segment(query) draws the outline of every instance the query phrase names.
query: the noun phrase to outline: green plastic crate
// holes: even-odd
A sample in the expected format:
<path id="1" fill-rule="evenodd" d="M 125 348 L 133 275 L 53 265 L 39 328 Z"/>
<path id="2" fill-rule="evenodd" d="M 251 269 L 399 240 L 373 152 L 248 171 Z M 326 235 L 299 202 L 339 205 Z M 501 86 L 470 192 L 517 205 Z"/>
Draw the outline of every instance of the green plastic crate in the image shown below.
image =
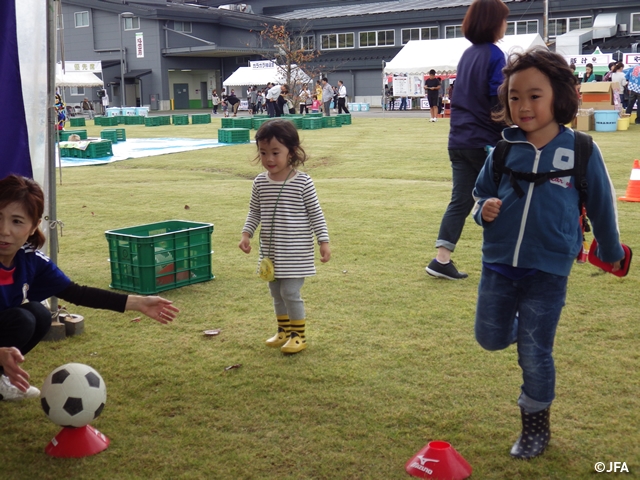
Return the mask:
<path id="1" fill-rule="evenodd" d="M 232 128 L 244 128 L 251 129 L 252 127 L 252 118 L 250 117 L 246 117 L 240 118 L 234 117 L 230 119 L 232 120 L 231 125 Z"/>
<path id="2" fill-rule="evenodd" d="M 126 116 L 124 115 L 118 115 L 112 118 L 116 118 L 117 122 L 117 124 L 122 124 L 124 125 L 126 120 Z"/>
<path id="3" fill-rule="evenodd" d="M 233 118 L 231 117 L 222 117 L 221 120 L 221 127 L 224 128 L 233 128 Z"/>
<path id="4" fill-rule="evenodd" d="M 109 248 L 109 257 L 112 279 L 110 287 L 145 295 L 158 293 L 163 291 L 213 279 L 211 264 L 211 236 L 214 224 L 174 220 L 130 227 L 105 232 Z"/>
<path id="5" fill-rule="evenodd" d="M 118 118 L 114 116 L 110 117 L 102 117 L 101 122 L 101 126 L 117 126 L 118 124 Z"/>
<path id="6" fill-rule="evenodd" d="M 351 118 L 351 114 L 339 114 L 335 116 L 338 118 L 342 125 L 348 125 L 352 124 Z"/>
<path id="7" fill-rule="evenodd" d="M 71 127 L 75 127 L 86 126 L 85 119 L 86 118 L 71 118 L 70 121 L 70 125 Z"/>
<path id="8" fill-rule="evenodd" d="M 117 143 L 118 141 L 118 136 L 116 130 L 117 129 L 103 129 L 105 130 L 101 130 L 100 135 L 101 138 L 111 140 L 112 143 Z"/>
<path id="9" fill-rule="evenodd" d="M 160 126 L 160 117 L 158 116 L 153 116 L 149 117 L 145 117 L 144 123 L 146 127 L 153 126 Z"/>
<path id="10" fill-rule="evenodd" d="M 194 114 L 191 116 L 192 124 L 207 124 L 211 123 L 211 114 Z"/>
<path id="11" fill-rule="evenodd" d="M 254 116 L 252 120 L 252 125 L 253 129 L 258 130 L 262 124 L 270 120 L 271 118 L 267 116 L 259 118 L 256 117 L 258 116 Z"/>
<path id="12" fill-rule="evenodd" d="M 333 128 L 339 127 L 343 126 L 339 119 L 335 116 L 324 116 L 326 117 L 322 117 L 323 125 L 324 128 Z"/>
<path id="13" fill-rule="evenodd" d="M 250 140 L 250 129 L 246 128 L 222 128 L 218 130 L 218 143 L 248 143 Z"/>
<path id="14" fill-rule="evenodd" d="M 303 129 L 319 129 L 323 128 L 323 118 L 321 117 L 311 117 L 310 115 L 306 115 L 303 119 Z"/>
<path id="15" fill-rule="evenodd" d="M 268 119 L 270 118 L 269 115 L 265 114 L 256 114 L 251 118 L 255 119 L 260 118 L 264 118 Z"/>
<path id="16" fill-rule="evenodd" d="M 61 148 L 60 153 L 61 157 L 84 158 L 100 158 L 114 155 L 112 154 L 112 141 L 105 139 L 97 141 L 91 141 L 85 150 L 77 148 Z"/>
<path id="17" fill-rule="evenodd" d="M 85 140 L 87 139 L 87 131 L 85 130 L 67 130 L 63 131 L 60 131 L 59 134 L 60 141 L 68 141 L 69 137 L 74 134 L 75 134 L 79 135 L 80 139 Z"/>
<path id="18" fill-rule="evenodd" d="M 323 113 L 308 113 L 304 116 L 306 117 L 317 118 L 319 118 L 323 116 Z"/>
<path id="19" fill-rule="evenodd" d="M 189 123 L 189 115 L 186 115 L 182 114 L 178 115 L 174 114 L 173 116 L 172 114 L 172 121 L 173 125 L 188 125 Z"/>
<path id="20" fill-rule="evenodd" d="M 171 125 L 171 116 L 169 115 L 159 115 L 161 116 L 156 117 L 160 119 L 160 125 Z"/>
<path id="21" fill-rule="evenodd" d="M 293 122 L 296 127 L 296 128 L 301 129 L 303 128 L 303 118 L 305 118 L 301 115 L 287 115 L 282 117 L 283 118 L 292 122 Z"/>
<path id="22" fill-rule="evenodd" d="M 103 119 L 107 117 L 101 116 L 97 116 L 95 117 L 94 118 L 94 125 L 97 126 L 101 126 L 102 124 Z"/>
<path id="23" fill-rule="evenodd" d="M 145 122 L 145 117 L 143 116 L 133 115 L 135 116 L 125 116 L 125 125 L 143 125 Z"/>

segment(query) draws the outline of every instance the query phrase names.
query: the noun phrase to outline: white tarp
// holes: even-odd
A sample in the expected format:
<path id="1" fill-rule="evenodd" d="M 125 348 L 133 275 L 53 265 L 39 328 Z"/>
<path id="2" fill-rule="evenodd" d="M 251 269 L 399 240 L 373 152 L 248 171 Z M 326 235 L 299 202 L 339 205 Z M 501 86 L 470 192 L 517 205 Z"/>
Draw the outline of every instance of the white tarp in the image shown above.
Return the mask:
<path id="1" fill-rule="evenodd" d="M 452 73 L 456 71 L 458 63 L 463 53 L 472 44 L 466 38 L 462 38 L 410 41 L 402 49 L 391 61 L 387 63 L 384 69 L 384 74 L 426 74 L 432 69 L 439 73 Z M 538 33 L 537 34 L 515 35 L 506 36 L 496 44 L 506 53 L 516 50 L 524 51 L 534 46 L 546 46 L 543 40 Z"/>
<path id="2" fill-rule="evenodd" d="M 57 63 L 56 68 L 56 81 L 55 83 L 57 87 L 103 87 L 103 80 L 93 73 L 88 71 L 70 71 L 68 70 L 63 73 L 61 65 Z"/>
<path id="3" fill-rule="evenodd" d="M 255 85 L 260 86 L 265 85 L 270 82 L 277 84 L 281 84 L 286 81 L 284 71 L 282 67 L 266 68 L 239 67 L 233 74 L 223 81 L 223 86 L 228 87 L 251 86 Z M 310 83 L 311 79 L 300 69 L 293 65 L 292 73 L 296 84 L 306 83 Z"/>

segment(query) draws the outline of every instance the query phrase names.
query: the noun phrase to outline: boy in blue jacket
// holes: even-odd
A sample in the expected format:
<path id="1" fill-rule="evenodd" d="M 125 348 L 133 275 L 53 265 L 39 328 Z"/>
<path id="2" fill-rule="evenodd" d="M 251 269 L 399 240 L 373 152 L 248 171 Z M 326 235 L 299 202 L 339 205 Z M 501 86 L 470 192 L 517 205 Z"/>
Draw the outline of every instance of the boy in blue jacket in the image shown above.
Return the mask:
<path id="1" fill-rule="evenodd" d="M 550 439 L 550 406 L 554 398 L 555 370 L 552 352 L 556 329 L 565 300 L 567 281 L 572 265 L 582 247 L 582 231 L 579 222 L 579 196 L 573 175 L 550 178 L 539 184 L 502 175 L 498 181 L 494 176 L 493 156 L 489 155 L 475 185 L 474 219 L 484 228 L 482 254 L 483 267 L 479 287 L 475 326 L 476 340 L 486 350 L 499 350 L 517 342 L 518 361 L 523 373 L 523 382 L 518 402 L 521 410 L 522 433 L 510 451 L 514 458 L 528 459 L 542 454 Z M 511 146 L 503 164 L 513 171 L 538 173 L 568 170 L 574 167 L 574 132 L 564 127 L 577 114 L 578 102 L 572 73 L 564 58 L 543 48 L 512 56 L 504 70 L 505 79 L 498 93 L 503 108 L 495 118 L 517 127 L 504 129 L 502 136 Z M 586 207 L 599 247 L 598 256 L 618 269 L 624 256 L 619 237 L 614 191 L 600 151 L 595 144 L 586 169 L 587 191 Z"/>

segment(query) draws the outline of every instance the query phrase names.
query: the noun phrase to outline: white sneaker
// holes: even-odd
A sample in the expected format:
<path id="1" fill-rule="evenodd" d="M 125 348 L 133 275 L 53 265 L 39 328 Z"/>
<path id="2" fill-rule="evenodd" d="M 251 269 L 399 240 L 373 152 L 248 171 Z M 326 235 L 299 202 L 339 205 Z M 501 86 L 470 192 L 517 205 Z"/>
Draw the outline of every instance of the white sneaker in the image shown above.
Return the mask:
<path id="1" fill-rule="evenodd" d="M 25 399 L 36 398 L 40 397 L 40 390 L 35 387 L 31 386 L 29 388 L 26 392 L 23 392 L 13 385 L 10 382 L 6 375 L 0 375 L 0 400 L 9 401 L 20 401 Z"/>

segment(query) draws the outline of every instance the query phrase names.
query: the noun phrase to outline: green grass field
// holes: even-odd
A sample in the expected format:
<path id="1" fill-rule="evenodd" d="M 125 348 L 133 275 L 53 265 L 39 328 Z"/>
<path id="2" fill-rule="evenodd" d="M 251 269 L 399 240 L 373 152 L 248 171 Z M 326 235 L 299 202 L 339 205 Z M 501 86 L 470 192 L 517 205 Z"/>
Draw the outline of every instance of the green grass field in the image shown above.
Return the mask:
<path id="1" fill-rule="evenodd" d="M 214 223 L 212 242 L 214 280 L 162 293 L 182 310 L 174 325 L 164 326 L 149 319 L 132 323 L 135 314 L 92 310 L 65 304 L 70 311 L 85 316 L 85 333 L 58 343 L 42 343 L 26 357 L 25 367 L 38 388 L 52 369 L 69 361 L 89 364 L 101 373 L 109 389 L 106 408 L 93 425 L 112 440 L 107 451 L 82 459 L 56 459 L 44 454 L 44 448 L 60 429 L 46 418 L 38 401 L 0 402 L 0 477 L 10 479 L 403 479 L 405 462 L 431 440 L 447 440 L 472 465 L 475 479 L 592 479 L 595 462 L 626 462 L 632 476 L 640 474 L 639 271 L 636 264 L 623 280 L 586 265 L 576 265 L 570 278 L 568 297 L 556 338 L 557 397 L 552 408 L 552 441 L 544 455 L 531 461 L 513 461 L 508 453 L 520 430 L 517 400 L 521 379 L 515 349 L 486 353 L 474 340 L 473 323 L 480 268 L 481 228 L 469 219 L 453 259 L 470 277 L 457 283 L 430 278 L 423 269 L 435 254 L 434 243 L 452 185 L 447 150 L 448 120 L 430 124 L 425 118 L 363 118 L 354 113 L 352 126 L 300 132 L 310 159 L 304 169 L 314 178 L 331 236 L 332 259 L 302 288 L 308 317 L 308 350 L 290 357 L 263 345 L 276 326 L 267 285 L 256 276 L 257 247 L 247 256 L 237 248 L 248 207 L 252 179 L 262 168 L 254 163 L 255 145 L 249 144 L 123 161 L 103 166 L 64 168 L 58 190 L 58 217 L 64 224 L 57 263 L 77 283 L 107 288 L 110 282 L 106 230 L 172 219 Z M 639 127 L 632 125 L 627 132 L 591 133 L 602 150 L 619 197 L 624 194 L 635 157 L 640 159 Z M 219 119 L 211 124 L 161 127 L 127 126 L 127 137 L 216 137 Z M 640 204 L 617 202 L 622 241 L 640 249 Z M 219 337 L 205 338 L 201 332 L 213 328 L 223 329 Z M 89 126 L 89 135 L 98 135 L 100 127 Z M 225 372 L 225 367 L 236 364 L 243 367 Z"/>

